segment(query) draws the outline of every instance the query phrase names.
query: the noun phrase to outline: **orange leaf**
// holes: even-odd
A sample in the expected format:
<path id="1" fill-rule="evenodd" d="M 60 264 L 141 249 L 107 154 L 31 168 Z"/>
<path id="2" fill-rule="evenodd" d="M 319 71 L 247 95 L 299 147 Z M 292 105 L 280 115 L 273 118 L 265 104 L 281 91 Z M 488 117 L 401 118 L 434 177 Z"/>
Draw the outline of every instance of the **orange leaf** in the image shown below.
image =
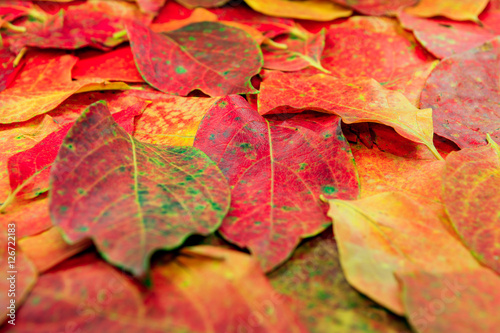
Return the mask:
<path id="1" fill-rule="evenodd" d="M 441 274 L 432 274 L 420 272 L 410 274 L 398 275 L 403 285 L 403 300 L 410 322 L 417 333 L 441 333 L 445 332 L 462 333 L 490 333 L 498 331 L 500 324 L 500 318 L 498 314 L 500 307 L 500 278 L 487 269 L 464 272 L 449 272 Z"/>
<path id="2" fill-rule="evenodd" d="M 182 146 L 192 146 L 199 125 L 203 117 L 208 110 L 219 98 L 207 98 L 185 97 L 170 96 L 163 94 L 157 94 L 162 98 L 154 100 L 152 104 L 148 106 L 142 115 L 137 118 L 135 125 L 134 137 L 141 141 L 152 144 Z"/>
<path id="3" fill-rule="evenodd" d="M 442 159 L 433 144 L 432 109 L 418 109 L 409 102 L 401 93 L 392 91 L 384 88 L 373 79 L 361 78 L 338 78 L 323 74 L 307 76 L 279 73 L 274 73 L 262 82 L 259 97 L 259 113 L 264 114 L 299 112 L 306 110 L 314 110 L 339 115 L 345 123 L 375 122 L 380 123 L 393 127 L 399 134 L 408 139 L 416 142 L 425 144 L 438 159 Z"/>
<path id="4" fill-rule="evenodd" d="M 454 0 L 422 0 L 414 7 L 406 8 L 405 12 L 411 15 L 422 17 L 426 17 L 443 16 L 458 21 L 465 21 L 469 20 L 474 21 L 479 21 L 478 16 L 485 8 L 489 1 L 490 0 L 462 0 L 458 1 Z"/>
<path id="5" fill-rule="evenodd" d="M 500 222 L 500 173 L 500 149 L 497 143 L 489 138 L 489 145 L 480 147 L 465 149 L 450 154 L 446 159 L 446 166 L 443 184 L 443 197 L 447 212 L 455 229 L 475 257 L 482 263 L 500 274 L 500 232 L 499 228 Z"/>
<path id="6" fill-rule="evenodd" d="M 347 279 L 354 287 L 397 314 L 404 314 L 399 285 L 393 273 L 419 270 L 438 274 L 447 272 L 466 271 L 480 268 L 480 266 L 458 240 L 451 235 L 443 222 L 446 218 L 444 211 L 429 210 L 427 205 L 398 192 L 387 192 L 355 201 L 331 200 L 328 214 L 334 221 L 334 233 L 338 244 L 341 262 Z"/>
<path id="7" fill-rule="evenodd" d="M 154 288 L 147 290 L 91 253 L 71 259 L 41 277 L 22 308 L 17 313 L 16 329 L 22 332 L 47 332 L 62 331 L 70 325 L 73 331 L 90 332 L 143 332 L 147 333 L 168 332 L 174 333 L 189 332 L 195 333 L 218 332 L 252 332 L 299 333 L 307 331 L 276 292 L 272 288 L 256 262 L 247 254 L 206 246 L 185 248 L 172 261 L 165 257 L 152 268 L 151 281 Z"/>
<path id="8" fill-rule="evenodd" d="M 24 238 L 19 241 L 19 246 L 30 260 L 31 260 L 39 272 L 44 272 L 63 261 L 91 246 L 92 244 L 91 239 L 86 239 L 80 242 L 71 245 L 65 242 L 57 228 L 53 227 L 46 231 L 34 236 Z"/>
<path id="9" fill-rule="evenodd" d="M 71 69 L 79 59 L 75 57 L 58 52 L 36 52 L 28 59 L 24 68 L 18 75 L 17 79 L 12 83 L 10 87 L 0 93 L 0 123 L 9 123 L 25 121 L 30 119 L 36 116 L 47 112 L 53 109 L 74 93 L 97 90 L 128 89 L 127 85 L 123 83 L 106 83 L 102 80 L 98 79 L 89 79 L 78 81 L 71 81 Z"/>

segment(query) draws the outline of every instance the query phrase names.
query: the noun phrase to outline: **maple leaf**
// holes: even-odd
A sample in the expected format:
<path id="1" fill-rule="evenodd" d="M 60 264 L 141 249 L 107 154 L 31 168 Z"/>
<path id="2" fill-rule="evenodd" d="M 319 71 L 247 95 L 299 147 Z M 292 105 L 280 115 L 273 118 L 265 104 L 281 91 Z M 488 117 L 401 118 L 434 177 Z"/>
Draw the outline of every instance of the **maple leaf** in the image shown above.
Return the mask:
<path id="1" fill-rule="evenodd" d="M 287 259 L 301 238 L 317 234 L 329 224 L 319 198 L 321 194 L 332 197 L 351 199 L 357 197 L 358 191 L 357 177 L 348 145 L 341 133 L 339 117 L 332 116 L 300 115 L 287 120 L 271 119 L 263 119 L 245 100 L 237 96 L 229 96 L 219 101 L 205 116 L 196 135 L 194 146 L 204 151 L 219 167 L 227 178 L 231 187 L 232 198 L 231 207 L 219 231 L 225 238 L 241 247 L 248 247 L 259 259 L 265 271 L 270 270 Z M 219 131 L 222 125 L 225 131 Z"/>
<path id="2" fill-rule="evenodd" d="M 180 246 L 187 236 L 192 233 L 207 234 L 217 229 L 229 206 L 229 189 L 222 173 L 208 157 L 196 148 L 159 146 L 142 143 L 133 138 L 113 120 L 105 102 L 101 101 L 91 105 L 75 123 L 66 136 L 51 170 L 50 212 L 55 225 L 63 230 L 66 238 L 73 244 L 91 236 L 99 250 L 111 262 L 124 267 L 141 277 L 149 267 L 149 258 L 156 249 L 171 249 Z"/>

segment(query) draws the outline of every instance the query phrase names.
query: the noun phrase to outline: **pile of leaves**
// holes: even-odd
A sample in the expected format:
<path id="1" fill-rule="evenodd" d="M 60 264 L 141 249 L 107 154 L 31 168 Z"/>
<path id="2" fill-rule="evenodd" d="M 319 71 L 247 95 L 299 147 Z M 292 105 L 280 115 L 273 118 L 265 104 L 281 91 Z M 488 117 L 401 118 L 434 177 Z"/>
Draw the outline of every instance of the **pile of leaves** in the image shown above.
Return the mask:
<path id="1" fill-rule="evenodd" d="M 302 0 L 231 0 L 94 0 L 60 1 L 0 0 L 1 57 L 0 80 L 0 273 L 2 332 L 347 332 L 494 333 L 500 326 L 500 60 L 500 0 Z M 11 273 L 15 271 L 15 290 L 11 296 Z"/>

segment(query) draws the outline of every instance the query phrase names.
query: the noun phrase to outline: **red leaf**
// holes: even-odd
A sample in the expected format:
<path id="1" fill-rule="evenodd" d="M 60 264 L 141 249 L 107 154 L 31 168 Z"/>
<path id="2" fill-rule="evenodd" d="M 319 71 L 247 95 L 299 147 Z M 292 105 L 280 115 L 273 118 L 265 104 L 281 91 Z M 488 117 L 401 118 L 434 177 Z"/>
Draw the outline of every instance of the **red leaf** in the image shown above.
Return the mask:
<path id="1" fill-rule="evenodd" d="M 2 208 L 17 196 L 22 196 L 26 198 L 34 197 L 48 190 L 49 188 L 49 175 L 52 164 L 55 160 L 63 140 L 73 124 L 65 124 L 59 131 L 52 133 L 40 142 L 30 149 L 14 155 L 9 158 L 8 163 L 10 185 L 12 191 L 8 199 L 3 203 Z M 148 103 L 145 101 L 141 101 L 129 108 L 120 112 L 114 114 L 113 117 L 130 135 L 134 129 L 134 117 L 142 113 Z"/>
<path id="2" fill-rule="evenodd" d="M 112 51 L 104 53 L 99 52 L 97 55 L 93 52 L 90 56 L 85 56 L 79 55 L 80 59 L 73 68 L 72 73 L 72 77 L 75 79 L 83 79 L 96 78 L 111 81 L 138 82 L 144 82 L 135 65 L 131 49 L 129 46 L 124 46 Z"/>
<path id="3" fill-rule="evenodd" d="M 434 129 L 437 134 L 455 142 L 460 147 L 472 147 L 486 144 L 486 134 L 489 133 L 495 140 L 500 141 L 500 129 L 498 125 L 500 118 L 500 107 L 499 86 L 500 74 L 497 70 L 500 53 L 500 36 L 476 48 L 450 57 L 441 61 L 429 77 L 421 96 L 421 106 L 425 108 L 433 108 Z"/>
<path id="4" fill-rule="evenodd" d="M 203 120 L 196 136 L 194 146 L 203 150 L 214 160 L 227 178 L 232 189 L 232 199 L 230 211 L 224 220 L 220 231 L 225 238 L 241 247 L 246 247 L 257 256 L 266 271 L 275 267 L 288 258 L 300 239 L 317 234 L 329 224 L 325 214 L 325 206 L 318 200 L 321 194 L 331 197 L 350 199 L 356 198 L 358 194 L 358 181 L 349 147 L 340 130 L 340 118 L 332 116 L 300 115 L 287 120 L 265 120 L 240 96 L 229 96 L 218 102 L 207 114 Z"/>
<path id="5" fill-rule="evenodd" d="M 498 242 L 500 215 L 499 194 L 498 189 L 500 185 L 500 148 L 496 142 L 489 140 L 489 145 L 480 147 L 464 149 L 449 155 L 446 159 L 446 166 L 443 179 L 442 195 L 450 219 L 455 229 L 471 252 L 480 262 L 500 274 L 500 249 Z"/>
<path id="6" fill-rule="evenodd" d="M 303 333 L 307 331 L 277 293 L 271 287 L 258 265 L 247 254 L 206 246 L 199 246 L 182 250 L 180 255 L 171 260 L 165 258 L 153 267 L 151 275 L 152 290 L 146 290 L 125 274 L 114 269 L 91 253 L 70 260 L 41 276 L 23 307 L 18 311 L 15 331 L 22 333 L 36 332 L 51 333 L 70 329 L 74 332 L 118 332 L 171 333 L 244 332 Z"/>
<path id="7" fill-rule="evenodd" d="M 11 50 L 17 53 L 24 47 L 29 46 L 43 48 L 74 49 L 89 46 L 105 50 L 118 45 L 127 39 L 121 36 L 116 35 L 125 29 L 125 23 L 134 19 L 148 25 L 152 19 L 151 15 L 142 14 L 134 4 L 118 1 L 90 1 L 81 5 L 69 7 L 66 11 L 62 10 L 45 22 L 30 22 L 27 26 L 28 32 L 21 35 L 11 41 Z"/>
<path id="8" fill-rule="evenodd" d="M 217 229 L 229 205 L 229 191 L 227 183 L 217 166 L 202 152 L 192 147 L 173 147 L 144 144 L 134 139 L 113 120 L 105 102 L 101 101 L 90 106 L 75 123 L 66 136 L 51 171 L 50 211 L 55 225 L 61 228 L 70 242 L 75 243 L 90 236 L 108 261 L 126 268 L 141 277 L 149 267 L 149 258 L 156 249 L 172 249 L 182 244 L 188 235 L 195 233 L 207 235 Z"/>
<path id="9" fill-rule="evenodd" d="M 210 96 L 220 96 L 237 93 L 256 93 L 250 82 L 251 77 L 259 72 L 262 64 L 262 56 L 257 43 L 243 30 L 232 27 L 216 22 L 204 22 L 192 24 L 176 31 L 165 33 L 155 33 L 146 27 L 136 23 L 128 25 L 128 32 L 137 67 L 146 81 L 151 85 L 164 92 L 184 96 L 195 89 L 199 89 Z M 244 50 L 241 57 L 234 57 L 232 53 Z"/>

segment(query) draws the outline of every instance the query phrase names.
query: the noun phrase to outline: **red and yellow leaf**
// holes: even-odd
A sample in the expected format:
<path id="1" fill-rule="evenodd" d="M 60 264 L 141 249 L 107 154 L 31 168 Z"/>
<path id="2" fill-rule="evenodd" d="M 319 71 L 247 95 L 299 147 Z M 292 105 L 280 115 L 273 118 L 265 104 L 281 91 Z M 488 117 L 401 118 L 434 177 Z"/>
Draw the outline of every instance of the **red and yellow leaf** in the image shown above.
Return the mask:
<path id="1" fill-rule="evenodd" d="M 334 232 L 339 249 L 341 263 L 347 280 L 360 291 L 397 314 L 402 315 L 405 311 L 401 297 L 400 286 L 394 275 L 396 273 L 403 273 L 416 270 L 432 273 L 463 272 L 482 268 L 462 244 L 449 231 L 444 210 L 437 211 L 428 207 L 427 202 L 413 199 L 407 195 L 399 192 L 387 192 L 355 201 L 331 200 L 328 214 L 334 221 Z"/>
<path id="2" fill-rule="evenodd" d="M 498 227 L 500 222 L 500 195 L 498 191 L 500 184 L 500 148 L 496 142 L 490 140 L 487 146 L 466 149 L 450 154 L 446 159 L 446 166 L 443 183 L 443 198 L 447 212 L 454 227 L 473 255 L 482 263 L 500 274 L 500 231 Z"/>
<path id="3" fill-rule="evenodd" d="M 107 83 L 99 79 L 91 79 L 76 81 L 71 81 L 71 69 L 78 60 L 76 57 L 58 52 L 34 52 L 28 60 L 16 79 L 8 88 L 0 93 L 0 122 L 2 124 L 26 121 L 36 116 L 50 111 L 55 108 L 66 99 L 74 93 L 95 90 L 128 89 L 128 86 L 122 83 Z"/>
<path id="4" fill-rule="evenodd" d="M 197 133 L 194 145 L 204 151 L 219 167 L 227 178 L 231 187 L 231 207 L 223 222 L 220 232 L 229 241 L 239 246 L 248 248 L 259 260 L 263 268 L 268 271 L 285 261 L 302 238 L 312 236 L 322 231 L 330 223 L 325 215 L 325 207 L 319 199 L 319 195 L 348 199 L 356 198 L 358 194 L 358 181 L 349 147 L 341 132 L 339 118 L 334 116 L 299 115 L 290 119 L 277 117 L 269 120 L 262 118 L 242 97 L 230 96 L 220 100 L 206 115 Z"/>
<path id="5" fill-rule="evenodd" d="M 101 101 L 91 105 L 75 123 L 66 136 L 51 171 L 50 211 L 54 224 L 62 229 L 68 241 L 75 243 L 90 237 L 94 240 L 95 245 L 108 261 L 132 271 L 135 275 L 142 276 L 149 267 L 149 258 L 156 249 L 172 249 L 181 245 L 190 233 L 209 234 L 218 228 L 229 206 L 229 189 L 223 175 L 214 163 L 203 153 L 196 148 L 159 146 L 138 142 L 113 120 L 105 102 Z"/>
<path id="6" fill-rule="evenodd" d="M 178 256 L 171 260 L 163 260 L 154 266 L 151 273 L 152 290 L 145 290 L 126 275 L 111 267 L 91 253 L 71 259 L 40 277 L 30 296 L 18 313 L 16 332 L 31 332 L 50 333 L 70 327 L 74 330 L 89 331 L 139 331 L 147 333 L 158 333 L 167 331 L 172 333 L 191 332 L 195 333 L 216 332 L 243 332 L 251 328 L 255 332 L 298 333 L 308 332 L 272 288 L 256 262 L 245 254 L 213 247 L 204 246 L 184 249 Z"/>
<path id="7" fill-rule="evenodd" d="M 258 101 L 259 113 L 264 114 L 299 112 L 306 110 L 313 110 L 340 115 L 345 123 L 376 122 L 393 127 L 399 134 L 408 139 L 416 142 L 425 144 L 437 158 L 442 159 L 433 144 L 432 109 L 418 109 L 414 106 L 401 94 L 384 88 L 372 79 L 360 78 L 339 78 L 323 74 L 319 74 L 311 76 L 302 76 L 279 73 L 274 73 L 262 82 Z"/>

